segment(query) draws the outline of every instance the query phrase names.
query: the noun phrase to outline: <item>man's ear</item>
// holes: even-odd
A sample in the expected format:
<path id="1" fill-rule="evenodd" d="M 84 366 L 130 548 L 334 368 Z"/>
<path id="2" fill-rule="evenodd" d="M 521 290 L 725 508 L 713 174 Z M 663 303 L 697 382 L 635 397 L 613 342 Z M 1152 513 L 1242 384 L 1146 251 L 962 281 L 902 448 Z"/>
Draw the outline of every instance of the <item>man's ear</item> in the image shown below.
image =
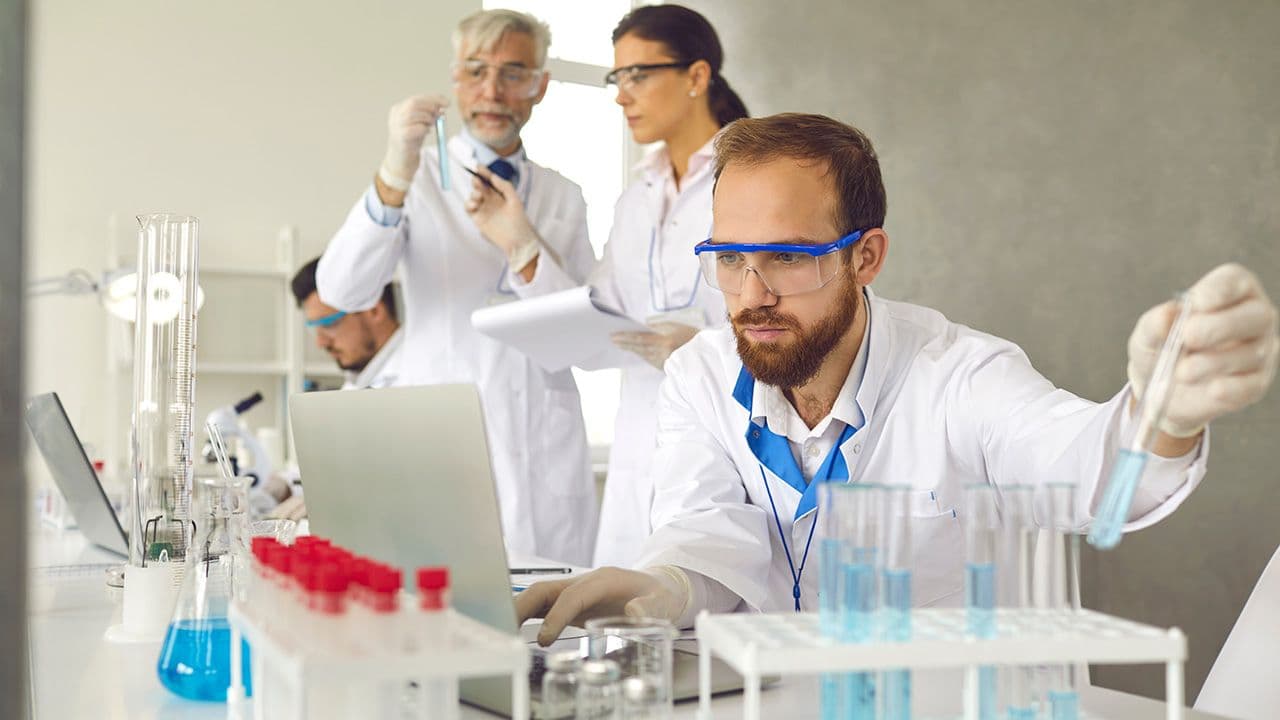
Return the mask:
<path id="1" fill-rule="evenodd" d="M 882 228 L 875 228 L 864 232 L 859 240 L 853 247 L 853 264 L 855 268 L 855 279 L 860 286 L 869 286 L 882 269 L 887 255 L 889 240 L 887 235 Z"/>

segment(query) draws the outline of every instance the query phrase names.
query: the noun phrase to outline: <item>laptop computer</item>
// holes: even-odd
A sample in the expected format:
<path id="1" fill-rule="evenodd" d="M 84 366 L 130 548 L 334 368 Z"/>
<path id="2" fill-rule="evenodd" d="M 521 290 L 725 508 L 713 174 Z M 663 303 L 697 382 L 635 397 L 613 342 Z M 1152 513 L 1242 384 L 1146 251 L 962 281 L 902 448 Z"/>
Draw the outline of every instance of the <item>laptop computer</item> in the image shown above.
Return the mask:
<path id="1" fill-rule="evenodd" d="M 26 404 L 25 419 L 32 436 L 59 490 L 63 495 L 85 538 L 92 543 L 122 557 L 127 557 L 129 550 L 127 537 L 92 465 L 56 393 L 48 393 L 33 397 Z"/>
<path id="2" fill-rule="evenodd" d="M 290 396 L 292 430 L 312 531 L 356 551 L 408 569 L 439 564 L 450 568 L 452 602 L 458 611 L 506 633 L 518 633 L 508 568 L 479 395 L 474 385 L 460 384 L 297 394 Z M 510 681 L 497 678 L 462 681 L 459 692 L 464 701 L 502 714 L 511 715 Z M 675 651 L 674 693 L 677 700 L 697 696 L 697 652 Z M 741 689 L 741 677 L 718 660 L 713 661 L 712 692 Z M 531 687 L 535 716 L 539 715 L 540 686 Z"/>

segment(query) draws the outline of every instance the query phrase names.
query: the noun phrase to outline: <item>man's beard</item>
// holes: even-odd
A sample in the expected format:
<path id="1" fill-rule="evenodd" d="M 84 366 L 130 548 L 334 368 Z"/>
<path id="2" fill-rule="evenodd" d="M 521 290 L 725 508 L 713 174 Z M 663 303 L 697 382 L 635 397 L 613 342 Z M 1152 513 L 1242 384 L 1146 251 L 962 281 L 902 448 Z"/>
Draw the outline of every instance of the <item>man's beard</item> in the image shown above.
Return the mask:
<path id="1" fill-rule="evenodd" d="M 377 344 L 371 336 L 364 339 L 363 346 L 364 352 L 363 356 L 345 365 L 335 357 L 340 369 L 344 371 L 358 373 L 362 372 L 377 353 Z"/>
<path id="2" fill-rule="evenodd" d="M 495 131 L 491 129 L 479 129 L 472 119 L 468 117 L 465 123 L 469 132 L 473 137 L 496 151 L 500 149 L 509 147 L 518 142 L 523 123 L 516 117 L 515 112 L 508 108 L 497 106 L 485 106 L 484 111 L 508 114 L 509 122 L 505 131 Z M 477 111 L 478 107 L 472 110 Z"/>
<path id="3" fill-rule="evenodd" d="M 802 386 L 815 376 L 826 358 L 853 325 L 857 316 L 858 297 L 859 289 L 851 277 L 831 313 L 825 316 L 810 330 L 803 330 L 795 316 L 776 312 L 771 308 L 745 309 L 730 319 L 736 340 L 738 354 L 744 365 L 756 380 L 772 386 L 788 389 Z M 796 339 L 784 344 L 755 342 L 747 339 L 741 325 L 782 327 L 790 331 Z"/>

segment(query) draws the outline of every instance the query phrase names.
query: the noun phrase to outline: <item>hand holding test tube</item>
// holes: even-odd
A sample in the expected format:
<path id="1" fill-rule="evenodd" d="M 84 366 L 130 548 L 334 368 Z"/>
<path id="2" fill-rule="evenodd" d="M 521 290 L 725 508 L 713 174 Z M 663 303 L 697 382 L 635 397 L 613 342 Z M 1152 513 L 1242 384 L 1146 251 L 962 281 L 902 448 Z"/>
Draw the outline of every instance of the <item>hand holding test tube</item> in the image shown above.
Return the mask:
<path id="1" fill-rule="evenodd" d="M 449 101 L 442 96 L 417 95 L 405 99 L 390 108 L 388 119 L 388 141 L 386 153 L 376 175 L 386 189 L 399 193 L 407 191 L 419 166 L 422 146 L 428 134 L 435 128 L 438 136 L 442 173 L 447 173 L 445 146 L 443 136 L 443 115 Z M 442 174 L 443 188 L 448 189 L 448 175 Z"/>
<path id="2" fill-rule="evenodd" d="M 1152 309 L 1140 319 L 1129 342 L 1129 375 L 1134 394 L 1139 400 L 1137 431 L 1117 457 L 1088 541 L 1104 550 L 1118 543 L 1149 453 L 1162 441 L 1193 441 L 1213 419 L 1243 408 L 1261 399 L 1273 382 L 1280 348 L 1276 307 L 1267 296 L 1256 276 L 1239 264 L 1225 264 L 1207 273 L 1171 308 L 1165 305 Z"/>

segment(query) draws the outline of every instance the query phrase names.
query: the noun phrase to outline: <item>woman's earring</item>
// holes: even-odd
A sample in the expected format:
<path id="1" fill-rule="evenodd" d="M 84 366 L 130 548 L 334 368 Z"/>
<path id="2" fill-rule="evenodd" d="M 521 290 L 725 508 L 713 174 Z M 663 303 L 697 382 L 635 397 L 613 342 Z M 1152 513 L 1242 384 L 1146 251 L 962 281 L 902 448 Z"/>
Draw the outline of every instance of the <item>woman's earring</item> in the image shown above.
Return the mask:
<path id="1" fill-rule="evenodd" d="M 697 97 L 698 93 L 697 93 L 696 89 L 691 89 L 689 92 L 689 97 L 692 98 Z"/>

